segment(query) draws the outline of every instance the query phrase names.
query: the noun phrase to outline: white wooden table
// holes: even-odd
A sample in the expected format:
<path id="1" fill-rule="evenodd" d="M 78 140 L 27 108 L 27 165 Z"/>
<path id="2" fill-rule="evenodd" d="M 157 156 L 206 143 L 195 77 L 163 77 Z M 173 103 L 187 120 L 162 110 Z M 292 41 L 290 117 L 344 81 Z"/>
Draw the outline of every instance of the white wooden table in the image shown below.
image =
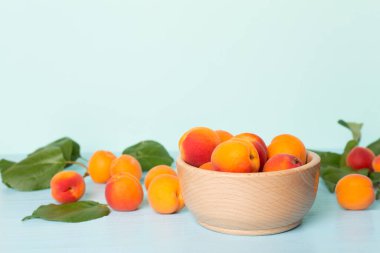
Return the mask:
<path id="1" fill-rule="evenodd" d="M 192 216 L 186 208 L 176 215 L 158 215 L 149 206 L 145 197 L 144 201 L 139 210 L 132 212 L 119 212 L 113 211 L 109 216 L 87 222 L 72 224 L 40 220 L 20 221 L 23 217 L 31 214 L 33 210 L 42 204 L 54 203 L 49 190 L 45 190 L 33 192 L 20 192 L 9 189 L 4 185 L 0 185 L 0 252 L 50 252 L 162 252 L 166 253 L 173 252 L 282 252 L 330 252 L 378 252 L 380 247 L 380 205 L 378 200 L 368 211 L 346 211 L 341 209 L 336 202 L 334 194 L 330 194 L 321 181 L 314 206 L 305 218 L 301 226 L 293 230 L 280 234 L 268 236 L 235 236 L 222 234 L 210 231 L 197 224 Z M 106 203 L 104 195 L 104 185 L 95 184 L 87 177 L 87 191 L 83 199 Z M 19 159 L 23 156 L 0 156 L 4 158 Z"/>

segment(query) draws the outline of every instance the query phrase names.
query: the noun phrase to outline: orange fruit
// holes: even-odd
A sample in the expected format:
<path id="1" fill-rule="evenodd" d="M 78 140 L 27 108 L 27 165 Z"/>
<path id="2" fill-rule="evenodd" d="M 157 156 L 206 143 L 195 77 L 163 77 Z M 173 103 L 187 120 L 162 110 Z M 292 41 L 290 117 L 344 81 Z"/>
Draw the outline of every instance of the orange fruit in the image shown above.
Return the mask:
<path id="1" fill-rule="evenodd" d="M 335 189 L 336 197 L 338 202 L 341 207 L 350 210 L 361 210 L 366 209 L 374 202 L 375 198 L 375 193 L 372 182 L 368 177 L 363 175 L 357 174 L 349 174 L 340 179 L 337 184 Z"/>

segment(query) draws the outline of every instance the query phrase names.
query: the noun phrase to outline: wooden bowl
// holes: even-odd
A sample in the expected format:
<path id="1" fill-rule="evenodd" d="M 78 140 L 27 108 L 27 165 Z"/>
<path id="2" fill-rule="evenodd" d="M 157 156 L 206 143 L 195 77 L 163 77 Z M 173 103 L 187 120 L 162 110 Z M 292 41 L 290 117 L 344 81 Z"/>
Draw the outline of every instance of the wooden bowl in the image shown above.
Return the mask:
<path id="1" fill-rule="evenodd" d="M 187 164 L 179 157 L 176 162 L 180 183 L 186 206 L 195 217 L 199 224 L 209 229 L 223 233 L 243 235 L 260 235 L 280 233 L 296 227 L 301 223 L 302 219 L 311 207 L 315 199 L 318 187 L 320 162 L 320 157 L 312 152 L 308 152 L 308 162 L 304 165 L 293 169 L 273 172 L 251 173 L 232 173 L 213 171 L 200 169 Z"/>

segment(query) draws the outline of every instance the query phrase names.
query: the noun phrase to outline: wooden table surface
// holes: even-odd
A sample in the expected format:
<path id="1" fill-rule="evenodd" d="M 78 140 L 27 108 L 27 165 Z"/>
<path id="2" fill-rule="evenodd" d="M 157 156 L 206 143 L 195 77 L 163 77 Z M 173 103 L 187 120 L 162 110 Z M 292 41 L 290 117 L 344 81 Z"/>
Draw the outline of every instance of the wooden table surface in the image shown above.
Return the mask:
<path id="1" fill-rule="evenodd" d="M 345 211 L 338 206 L 334 195 L 329 193 L 323 182 L 320 182 L 317 198 L 311 210 L 304 219 L 302 225 L 295 229 L 281 234 L 266 236 L 235 236 L 222 234 L 210 231 L 197 224 L 189 211 L 185 208 L 180 213 L 172 215 L 158 215 L 149 207 L 146 197 L 139 210 L 132 212 L 119 212 L 113 211 L 109 216 L 87 222 L 72 224 L 40 220 L 20 221 L 23 217 L 29 215 L 39 206 L 43 204 L 54 203 L 49 190 L 44 190 L 33 192 L 19 192 L 8 188 L 1 183 L 0 196 L 0 252 L 119 252 L 167 252 L 285 252 L 345 252 L 378 252 L 380 245 L 380 205 L 378 200 L 370 209 L 363 211 Z M 104 190 L 104 185 L 95 184 L 87 177 L 87 190 L 83 200 L 93 200 L 105 203 Z M 0 156 L 2 158 L 19 159 L 23 156 Z"/>

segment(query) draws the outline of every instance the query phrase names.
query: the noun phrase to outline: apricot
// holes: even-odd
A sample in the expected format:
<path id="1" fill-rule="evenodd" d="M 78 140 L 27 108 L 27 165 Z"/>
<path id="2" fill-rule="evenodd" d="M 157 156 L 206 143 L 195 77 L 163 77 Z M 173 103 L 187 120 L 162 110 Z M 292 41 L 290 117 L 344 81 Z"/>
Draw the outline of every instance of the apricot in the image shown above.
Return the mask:
<path id="1" fill-rule="evenodd" d="M 212 162 L 208 162 L 204 164 L 199 167 L 200 169 L 211 170 L 216 170 L 212 164 Z"/>
<path id="2" fill-rule="evenodd" d="M 153 179 L 158 176 L 163 174 L 167 174 L 177 176 L 177 174 L 170 166 L 164 165 L 158 165 L 149 170 L 145 177 L 144 183 L 146 191 L 147 190 L 148 190 L 150 184 Z"/>
<path id="3" fill-rule="evenodd" d="M 156 176 L 150 184 L 148 190 L 148 198 L 150 206 L 158 213 L 165 214 L 171 214 L 180 211 L 184 206 L 184 202 L 181 191 L 178 178 L 177 176 L 166 174 Z"/>
<path id="4" fill-rule="evenodd" d="M 268 147 L 268 158 L 270 158 L 278 154 L 288 154 L 293 155 L 300 159 L 300 160 L 304 165 L 306 162 L 307 152 L 305 147 L 301 140 L 294 136 L 289 134 L 283 134 L 275 137 L 272 141 Z"/>
<path id="5" fill-rule="evenodd" d="M 372 182 L 368 177 L 363 175 L 357 174 L 349 174 L 340 179 L 337 184 L 335 189 L 336 197 L 338 202 L 341 207 L 350 210 L 361 210 L 366 209 L 374 202 L 375 198 L 375 193 Z"/>
<path id="6" fill-rule="evenodd" d="M 377 156 L 373 159 L 372 164 L 372 169 L 376 172 L 380 172 L 380 155 L 378 156 Z"/>
<path id="7" fill-rule="evenodd" d="M 264 141 L 257 135 L 250 133 L 243 133 L 235 136 L 235 138 L 238 138 L 245 139 L 251 142 L 255 147 L 258 152 L 260 160 L 260 169 L 261 171 L 264 166 L 264 165 L 267 160 L 268 153 L 267 151 L 267 147 Z"/>
<path id="8" fill-rule="evenodd" d="M 296 157 L 292 155 L 286 154 L 277 154 L 270 158 L 265 164 L 263 170 L 263 172 L 277 171 L 290 169 L 298 167 L 304 164 Z"/>
<path id="9" fill-rule="evenodd" d="M 117 211 L 132 211 L 137 209 L 141 203 L 143 199 L 143 190 L 141 185 L 139 181 L 134 176 L 129 173 L 120 173 L 113 176 L 109 180 L 106 185 L 105 192 L 106 201 L 111 208 Z"/>
<path id="10" fill-rule="evenodd" d="M 185 162 L 193 166 L 198 167 L 205 163 L 210 161 L 212 153 L 216 146 L 220 143 L 220 139 L 216 132 L 208 128 L 204 127 L 195 127 L 186 132 L 180 139 L 179 146 L 181 157 Z"/>
<path id="11" fill-rule="evenodd" d="M 254 141 L 259 142 L 266 150 L 267 148 L 267 147 L 265 143 L 261 137 L 255 134 L 251 133 L 242 133 L 235 136 L 236 137 L 240 137 L 247 138 L 248 140 L 252 142 Z"/>
<path id="12" fill-rule="evenodd" d="M 141 179 L 142 175 L 142 169 L 140 164 L 138 160 L 132 156 L 124 154 L 119 157 L 113 160 L 110 167 L 110 172 L 111 176 L 112 176 L 119 173 L 129 173 L 136 177 L 139 181 Z"/>
<path id="13" fill-rule="evenodd" d="M 110 168 L 112 161 L 117 158 L 116 157 L 112 152 L 100 150 L 95 152 L 90 159 L 88 163 L 88 172 L 93 181 L 97 183 L 106 183 L 107 181 L 110 177 L 111 176 L 110 172 Z"/>
<path id="14" fill-rule="evenodd" d="M 67 203 L 74 202 L 80 199 L 83 195 L 85 191 L 85 183 L 83 177 L 78 173 L 74 171 L 61 171 L 54 175 L 50 182 L 51 196 L 57 201 L 61 203 Z"/>
<path id="15" fill-rule="evenodd" d="M 232 134 L 224 130 L 215 130 L 215 133 L 219 136 L 220 142 L 223 142 L 228 140 L 232 138 L 233 136 Z"/>
<path id="16" fill-rule="evenodd" d="M 260 161 L 258 152 L 252 143 L 246 140 L 242 139 L 235 138 L 228 141 L 222 143 L 217 146 L 212 154 L 211 161 L 214 168 L 219 171 L 241 173 L 258 172 L 260 167 Z"/>
<path id="17" fill-rule="evenodd" d="M 348 154 L 346 158 L 346 164 L 353 169 L 357 170 L 365 168 L 372 169 L 372 162 L 375 157 L 375 155 L 372 150 L 369 149 L 364 147 L 354 147 Z"/>

